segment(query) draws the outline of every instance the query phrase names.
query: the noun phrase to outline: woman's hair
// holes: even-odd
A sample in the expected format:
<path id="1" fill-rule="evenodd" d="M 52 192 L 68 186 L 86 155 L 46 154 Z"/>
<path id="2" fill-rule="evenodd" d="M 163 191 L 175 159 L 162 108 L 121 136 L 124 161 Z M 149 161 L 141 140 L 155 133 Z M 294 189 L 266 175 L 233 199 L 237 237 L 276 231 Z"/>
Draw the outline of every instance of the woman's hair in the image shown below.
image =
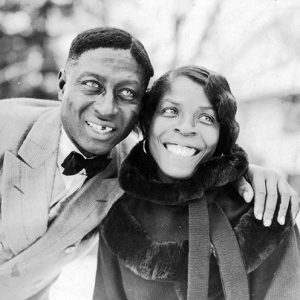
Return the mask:
<path id="1" fill-rule="evenodd" d="M 217 115 L 218 122 L 220 123 L 220 135 L 218 144 L 214 155 L 219 155 L 228 153 L 238 137 L 239 130 L 239 126 L 235 118 L 237 108 L 235 99 L 231 92 L 230 87 L 225 77 L 202 67 L 194 66 L 185 66 L 167 72 L 154 82 L 151 89 L 146 94 L 143 103 L 143 107 L 140 116 L 140 125 L 143 135 L 147 138 L 149 132 L 151 121 L 155 113 L 158 104 L 161 99 L 170 89 L 171 83 L 178 77 L 186 77 L 199 84 L 203 87 L 205 93 L 212 105 Z"/>

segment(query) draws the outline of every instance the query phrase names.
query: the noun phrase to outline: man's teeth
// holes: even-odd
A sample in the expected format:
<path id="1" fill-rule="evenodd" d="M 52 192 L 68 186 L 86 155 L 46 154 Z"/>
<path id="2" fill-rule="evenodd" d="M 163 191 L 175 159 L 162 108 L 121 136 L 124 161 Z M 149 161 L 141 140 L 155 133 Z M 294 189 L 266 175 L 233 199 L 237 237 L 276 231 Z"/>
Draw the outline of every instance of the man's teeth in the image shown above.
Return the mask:
<path id="1" fill-rule="evenodd" d="M 172 144 L 166 144 L 166 148 L 172 153 L 177 156 L 185 157 L 189 157 L 194 155 L 197 151 L 195 148 L 186 147 Z"/>
<path id="2" fill-rule="evenodd" d="M 106 126 L 99 125 L 94 123 L 88 122 L 87 123 L 88 125 L 93 128 L 97 130 L 102 133 L 107 133 L 112 131 L 113 129 L 113 128 Z"/>

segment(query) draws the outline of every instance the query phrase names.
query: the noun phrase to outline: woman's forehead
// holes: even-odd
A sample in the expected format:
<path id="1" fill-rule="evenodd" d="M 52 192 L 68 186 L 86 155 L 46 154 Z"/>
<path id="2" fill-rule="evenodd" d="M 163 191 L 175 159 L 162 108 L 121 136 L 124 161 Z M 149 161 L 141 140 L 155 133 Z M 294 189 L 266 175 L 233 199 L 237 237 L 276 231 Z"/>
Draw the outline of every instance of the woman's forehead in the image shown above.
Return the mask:
<path id="1" fill-rule="evenodd" d="M 162 102 L 168 101 L 178 105 L 189 104 L 193 104 L 206 107 L 212 107 L 211 103 L 206 94 L 202 85 L 184 76 L 179 76 L 181 77 L 177 77 L 171 81 L 169 87 L 165 92 L 161 99 L 161 103 Z"/>

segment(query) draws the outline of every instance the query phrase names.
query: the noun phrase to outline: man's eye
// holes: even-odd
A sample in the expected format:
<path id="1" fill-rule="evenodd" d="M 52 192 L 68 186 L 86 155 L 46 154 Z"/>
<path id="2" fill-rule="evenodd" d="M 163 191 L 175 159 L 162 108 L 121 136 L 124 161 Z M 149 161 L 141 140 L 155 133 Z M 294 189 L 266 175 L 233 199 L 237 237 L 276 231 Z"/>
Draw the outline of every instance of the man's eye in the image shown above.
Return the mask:
<path id="1" fill-rule="evenodd" d="M 164 108 L 162 111 L 163 115 L 169 117 L 169 116 L 171 117 L 176 115 L 177 113 L 177 109 L 172 107 L 166 107 L 168 108 Z"/>
<path id="2" fill-rule="evenodd" d="M 120 97 L 125 100 L 130 101 L 134 99 L 135 99 L 136 95 L 136 94 L 133 90 L 129 89 L 124 89 L 120 91 L 119 94 Z"/>
<path id="3" fill-rule="evenodd" d="M 83 81 L 82 84 L 87 87 L 92 89 L 95 90 L 99 91 L 101 94 L 104 90 L 104 88 L 100 83 L 93 80 L 85 80 L 87 81 Z"/>
<path id="4" fill-rule="evenodd" d="M 202 115 L 198 117 L 198 121 L 203 122 L 201 123 L 207 124 L 209 125 L 214 123 L 215 121 L 215 120 L 212 116 L 208 115 Z"/>

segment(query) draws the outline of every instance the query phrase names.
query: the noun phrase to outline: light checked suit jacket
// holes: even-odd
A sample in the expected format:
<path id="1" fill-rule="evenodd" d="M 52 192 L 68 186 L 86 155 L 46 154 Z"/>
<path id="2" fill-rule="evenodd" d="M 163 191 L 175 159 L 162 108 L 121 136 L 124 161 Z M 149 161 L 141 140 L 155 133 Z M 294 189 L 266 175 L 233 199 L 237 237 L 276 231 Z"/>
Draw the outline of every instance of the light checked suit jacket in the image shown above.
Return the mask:
<path id="1" fill-rule="evenodd" d="M 57 162 L 57 155 L 61 124 L 60 117 L 60 102 L 56 101 L 19 98 L 0 100 L 0 196 L 2 227 L 6 242 L 14 253 L 14 257 L 0 266 L 0 299 L 6 300 L 33 299 L 47 299 L 48 289 L 52 282 L 56 279 L 64 265 L 90 250 L 96 241 L 98 225 L 114 202 L 120 197 L 123 192 L 119 187 L 116 175 L 118 167 L 122 159 L 120 154 L 122 146 L 112 152 L 113 160 L 107 169 L 91 179 L 78 191 L 68 199 L 57 217 L 50 225 L 48 224 L 49 204 L 51 199 Z"/>

